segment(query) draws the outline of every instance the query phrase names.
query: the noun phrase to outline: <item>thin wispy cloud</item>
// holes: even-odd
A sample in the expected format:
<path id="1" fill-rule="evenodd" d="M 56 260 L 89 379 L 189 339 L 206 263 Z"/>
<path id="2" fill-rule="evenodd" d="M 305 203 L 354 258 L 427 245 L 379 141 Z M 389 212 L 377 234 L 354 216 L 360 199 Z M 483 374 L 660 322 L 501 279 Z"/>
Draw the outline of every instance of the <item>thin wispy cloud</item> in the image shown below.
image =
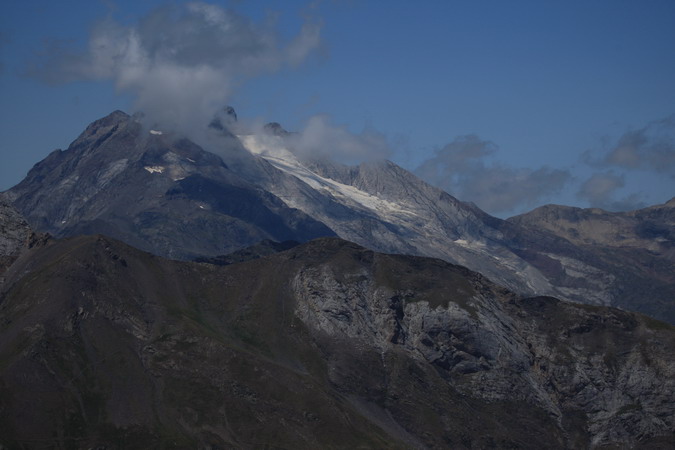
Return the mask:
<path id="1" fill-rule="evenodd" d="M 584 152 L 581 157 L 582 164 L 594 169 L 594 173 L 583 182 L 577 192 L 577 198 L 586 202 L 592 207 L 596 207 L 611 211 L 622 211 L 638 209 L 647 205 L 642 192 L 626 192 L 628 178 L 637 174 L 650 177 L 654 180 L 675 179 L 675 114 L 665 118 L 649 122 L 641 128 L 629 129 L 614 139 L 606 137 L 604 147 Z"/>
<path id="2" fill-rule="evenodd" d="M 535 206 L 560 191 L 572 178 L 568 170 L 541 167 L 536 169 L 511 167 L 501 164 L 493 164 L 486 162 L 486 158 L 498 152 L 498 146 L 491 142 L 483 140 L 475 135 L 459 136 L 452 142 L 435 151 L 435 155 L 421 164 L 415 171 L 418 176 L 443 189 L 462 200 L 471 201 L 492 214 L 510 214 L 523 209 Z"/>
<path id="3" fill-rule="evenodd" d="M 372 128 L 365 127 L 360 133 L 353 133 L 344 125 L 335 125 L 328 115 L 317 115 L 309 118 L 300 132 L 290 136 L 288 140 L 293 150 L 302 156 L 306 156 L 318 158 L 330 158 L 339 162 L 350 164 L 371 160 L 385 159 L 391 156 L 392 152 L 385 135 Z"/>
<path id="4" fill-rule="evenodd" d="M 83 80 L 112 80 L 119 92 L 133 94 L 135 106 L 153 120 L 173 127 L 186 129 L 207 123 L 216 111 L 224 106 L 238 85 L 251 77 L 300 64 L 320 45 L 320 22 L 307 20 L 292 39 L 282 39 L 276 29 L 272 18 L 262 23 L 255 23 L 231 10 L 203 2 L 191 3 L 159 7 L 133 25 L 122 24 L 111 17 L 99 22 L 92 28 L 87 48 L 81 51 L 62 46 L 52 49 L 48 59 L 30 69 L 28 74 L 50 83 L 60 83 Z"/>
<path id="5" fill-rule="evenodd" d="M 651 122 L 642 128 L 629 130 L 624 133 L 606 149 L 601 151 L 588 151 L 583 154 L 583 161 L 596 168 L 618 168 L 631 170 L 636 169 L 651 171 L 662 173 L 675 177 L 675 114 L 665 118 Z"/>
<path id="6" fill-rule="evenodd" d="M 610 211 L 624 211 L 637 209 L 646 206 L 639 193 L 634 193 L 618 198 L 618 193 L 625 185 L 625 176 L 609 171 L 594 174 L 585 181 L 581 186 L 577 194 L 579 198 L 587 201 L 590 206 L 599 208 Z"/>

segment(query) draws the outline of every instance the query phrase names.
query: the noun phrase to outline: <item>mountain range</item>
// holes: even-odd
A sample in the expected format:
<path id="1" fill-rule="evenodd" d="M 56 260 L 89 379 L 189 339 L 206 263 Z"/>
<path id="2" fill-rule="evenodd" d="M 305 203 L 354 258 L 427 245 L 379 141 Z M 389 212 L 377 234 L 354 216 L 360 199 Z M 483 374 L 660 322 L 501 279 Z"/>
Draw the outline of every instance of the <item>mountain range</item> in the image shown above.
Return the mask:
<path id="1" fill-rule="evenodd" d="M 273 123 L 260 135 L 236 134 L 236 113 L 230 107 L 206 127 L 199 144 L 171 131 L 145 126 L 142 118 L 117 111 L 93 123 L 64 151 L 56 150 L 33 168 L 22 182 L 0 196 L 0 448 L 565 448 L 671 448 L 675 443 L 675 327 L 674 239 L 675 201 L 624 214 L 551 205 L 503 221 L 428 184 L 388 161 L 348 166 L 299 154 L 293 149 L 294 135 Z"/>
<path id="2" fill-rule="evenodd" d="M 266 127 L 266 133 L 237 136 L 227 128 L 237 117 L 230 107 L 223 116 L 228 120 L 215 119 L 206 130 L 203 147 L 176 133 L 144 127 L 139 118 L 117 111 L 91 124 L 65 151 L 57 150 L 35 166 L 21 182 L 6 194 L 34 229 L 60 237 L 102 233 L 157 255 L 183 260 L 224 255 L 263 240 L 304 242 L 317 237 L 336 236 L 377 251 L 435 257 L 476 271 L 522 295 L 547 295 L 580 303 L 617 306 L 675 323 L 675 201 L 631 213 L 612 213 L 550 205 L 521 216 L 502 221 L 430 185 L 388 160 L 347 166 L 298 154 L 292 150 L 293 136 L 276 123 Z"/>

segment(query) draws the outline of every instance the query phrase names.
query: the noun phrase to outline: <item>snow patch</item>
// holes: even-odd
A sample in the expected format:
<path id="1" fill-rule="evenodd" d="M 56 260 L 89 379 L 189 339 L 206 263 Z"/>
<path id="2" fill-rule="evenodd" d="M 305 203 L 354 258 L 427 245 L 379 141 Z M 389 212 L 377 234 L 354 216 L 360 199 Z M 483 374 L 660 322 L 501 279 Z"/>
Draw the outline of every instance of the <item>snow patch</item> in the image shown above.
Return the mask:
<path id="1" fill-rule="evenodd" d="M 165 167 L 161 166 L 145 166 L 144 169 L 150 173 L 158 173 L 162 174 L 165 169 Z"/>
<path id="2" fill-rule="evenodd" d="M 156 130 L 150 130 L 150 134 L 155 135 L 162 135 L 163 133 L 162 131 Z"/>

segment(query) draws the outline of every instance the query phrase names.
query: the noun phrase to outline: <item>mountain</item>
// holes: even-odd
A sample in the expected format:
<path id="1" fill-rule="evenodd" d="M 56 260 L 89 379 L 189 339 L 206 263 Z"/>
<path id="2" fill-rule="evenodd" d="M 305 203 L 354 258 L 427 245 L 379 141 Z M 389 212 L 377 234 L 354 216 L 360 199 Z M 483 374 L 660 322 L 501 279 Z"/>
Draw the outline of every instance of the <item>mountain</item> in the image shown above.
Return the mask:
<path id="1" fill-rule="evenodd" d="M 241 136 L 242 144 L 252 153 L 260 156 L 284 174 L 257 178 L 259 183 L 292 206 L 323 222 L 343 238 L 379 251 L 437 257 L 453 263 L 464 265 L 521 294 L 530 295 L 548 295 L 585 304 L 610 305 L 642 312 L 675 324 L 675 265 L 672 256 L 675 240 L 673 233 L 672 207 L 654 207 L 635 214 L 633 223 L 643 236 L 629 249 L 619 240 L 611 252 L 603 247 L 585 245 L 551 228 L 515 218 L 505 221 L 488 215 L 472 204 L 459 201 L 445 192 L 429 185 L 390 161 L 372 162 L 350 167 L 330 162 L 313 160 L 296 155 L 289 148 L 292 143 L 277 127 L 271 136 Z M 653 248 L 662 248 L 663 252 L 654 252 Z"/>
<path id="2" fill-rule="evenodd" d="M 666 203 L 630 212 L 611 213 L 597 208 L 585 209 L 554 205 L 545 206 L 523 215 L 512 217 L 508 221 L 531 231 L 545 230 L 572 243 L 584 254 L 594 257 L 593 265 L 600 270 L 598 274 L 607 278 L 607 294 L 621 300 L 613 303 L 630 310 L 638 310 L 675 324 L 675 198 Z"/>
<path id="3" fill-rule="evenodd" d="M 673 248 L 673 235 L 648 233 L 638 243 L 646 249 L 626 260 L 621 255 L 633 251 L 619 246 L 608 252 L 606 247 L 585 245 L 550 227 L 542 227 L 516 219 L 505 221 L 488 215 L 472 204 L 463 202 L 430 185 L 390 161 L 371 162 L 351 167 L 299 154 L 292 149 L 298 134 L 286 132 L 279 124 L 269 124 L 261 135 L 235 135 L 228 127 L 235 129 L 236 113 L 227 107 L 204 131 L 200 145 L 170 131 L 145 128 L 136 119 L 118 111 L 92 124 L 66 151 L 56 151 L 35 166 L 21 183 L 6 193 L 33 228 L 60 237 L 101 232 L 158 255 L 178 259 L 208 258 L 226 254 L 263 240 L 304 242 L 317 237 L 335 235 L 376 251 L 434 257 L 465 266 L 522 295 L 546 295 L 587 304 L 610 305 L 642 312 L 675 324 L 674 261 L 648 250 L 656 246 Z M 668 223 L 659 215 L 635 217 L 637 222 L 645 221 L 644 229 L 668 229 Z"/>
<path id="4" fill-rule="evenodd" d="M 578 245 L 586 246 L 624 248 L 636 251 L 646 251 L 675 262 L 675 197 L 666 203 L 628 212 L 608 212 L 597 208 L 585 209 L 556 205 L 547 205 L 536 209 L 528 213 L 510 218 L 510 222 L 535 228 L 545 229 Z"/>
<path id="5" fill-rule="evenodd" d="M 134 246 L 165 256 L 182 259 L 227 253 L 265 239 L 305 241 L 317 237 L 335 235 L 330 229 L 299 211 L 289 207 L 277 197 L 248 182 L 227 167 L 220 157 L 205 151 L 191 141 L 171 133 L 144 128 L 139 121 L 118 110 L 104 118 L 93 122 L 65 151 L 57 150 L 33 167 L 25 179 L 6 194 L 34 228 L 58 237 L 84 234 L 101 233 L 121 239 Z"/>
<path id="6" fill-rule="evenodd" d="M 282 136 L 275 135 L 262 138 L 258 136 L 241 136 L 242 143 L 250 152 L 257 155 L 276 170 L 267 170 L 267 176 L 257 176 L 256 182 L 292 206 L 326 224 L 342 238 L 379 251 L 438 257 L 454 263 L 465 265 L 517 290 L 530 293 L 551 291 L 547 280 L 516 255 L 503 245 L 501 232 L 491 225 L 492 218 L 471 204 L 464 203 L 444 192 L 427 184 L 409 172 L 389 161 L 372 162 L 350 167 L 323 160 L 308 160 L 297 156 L 287 148 Z"/>
<path id="7" fill-rule="evenodd" d="M 0 443 L 7 448 L 271 448 L 667 448 L 673 445 L 675 408 L 675 331 L 673 327 L 641 315 L 606 307 L 579 305 L 545 297 L 524 298 L 494 284 L 476 272 L 436 259 L 376 253 L 337 238 L 318 239 L 269 256 L 225 266 L 166 260 L 103 236 L 82 236 L 36 245 L 12 265 L 0 293 Z"/>

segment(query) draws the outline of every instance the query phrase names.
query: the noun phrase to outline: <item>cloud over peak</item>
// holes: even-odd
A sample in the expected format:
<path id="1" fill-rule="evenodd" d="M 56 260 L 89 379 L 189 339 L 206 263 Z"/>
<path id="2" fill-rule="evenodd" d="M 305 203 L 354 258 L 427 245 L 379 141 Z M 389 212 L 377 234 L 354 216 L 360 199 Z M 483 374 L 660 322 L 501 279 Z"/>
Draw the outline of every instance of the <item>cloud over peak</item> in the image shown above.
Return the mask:
<path id="1" fill-rule="evenodd" d="M 134 95 L 136 108 L 143 111 L 154 120 L 173 126 L 188 126 L 207 123 L 214 112 L 223 106 L 238 84 L 256 75 L 275 71 L 285 66 L 297 66 L 320 45 L 320 26 L 318 22 L 306 21 L 296 36 L 288 40 L 283 40 L 277 31 L 273 20 L 255 23 L 231 10 L 203 2 L 158 7 L 134 25 L 125 25 L 110 17 L 96 24 L 92 29 L 86 49 L 78 52 L 58 46 L 44 63 L 31 69 L 28 73 L 50 83 L 59 83 L 83 80 L 113 80 L 118 91 Z"/>
<path id="2" fill-rule="evenodd" d="M 333 124 L 330 117 L 326 115 L 316 115 L 309 118 L 300 133 L 293 135 L 290 141 L 294 151 L 302 155 L 320 158 L 328 157 L 343 163 L 351 164 L 369 160 L 385 159 L 391 156 L 391 149 L 387 141 L 386 136 L 374 129 L 366 127 L 359 133 L 353 133 L 345 126 Z"/>

